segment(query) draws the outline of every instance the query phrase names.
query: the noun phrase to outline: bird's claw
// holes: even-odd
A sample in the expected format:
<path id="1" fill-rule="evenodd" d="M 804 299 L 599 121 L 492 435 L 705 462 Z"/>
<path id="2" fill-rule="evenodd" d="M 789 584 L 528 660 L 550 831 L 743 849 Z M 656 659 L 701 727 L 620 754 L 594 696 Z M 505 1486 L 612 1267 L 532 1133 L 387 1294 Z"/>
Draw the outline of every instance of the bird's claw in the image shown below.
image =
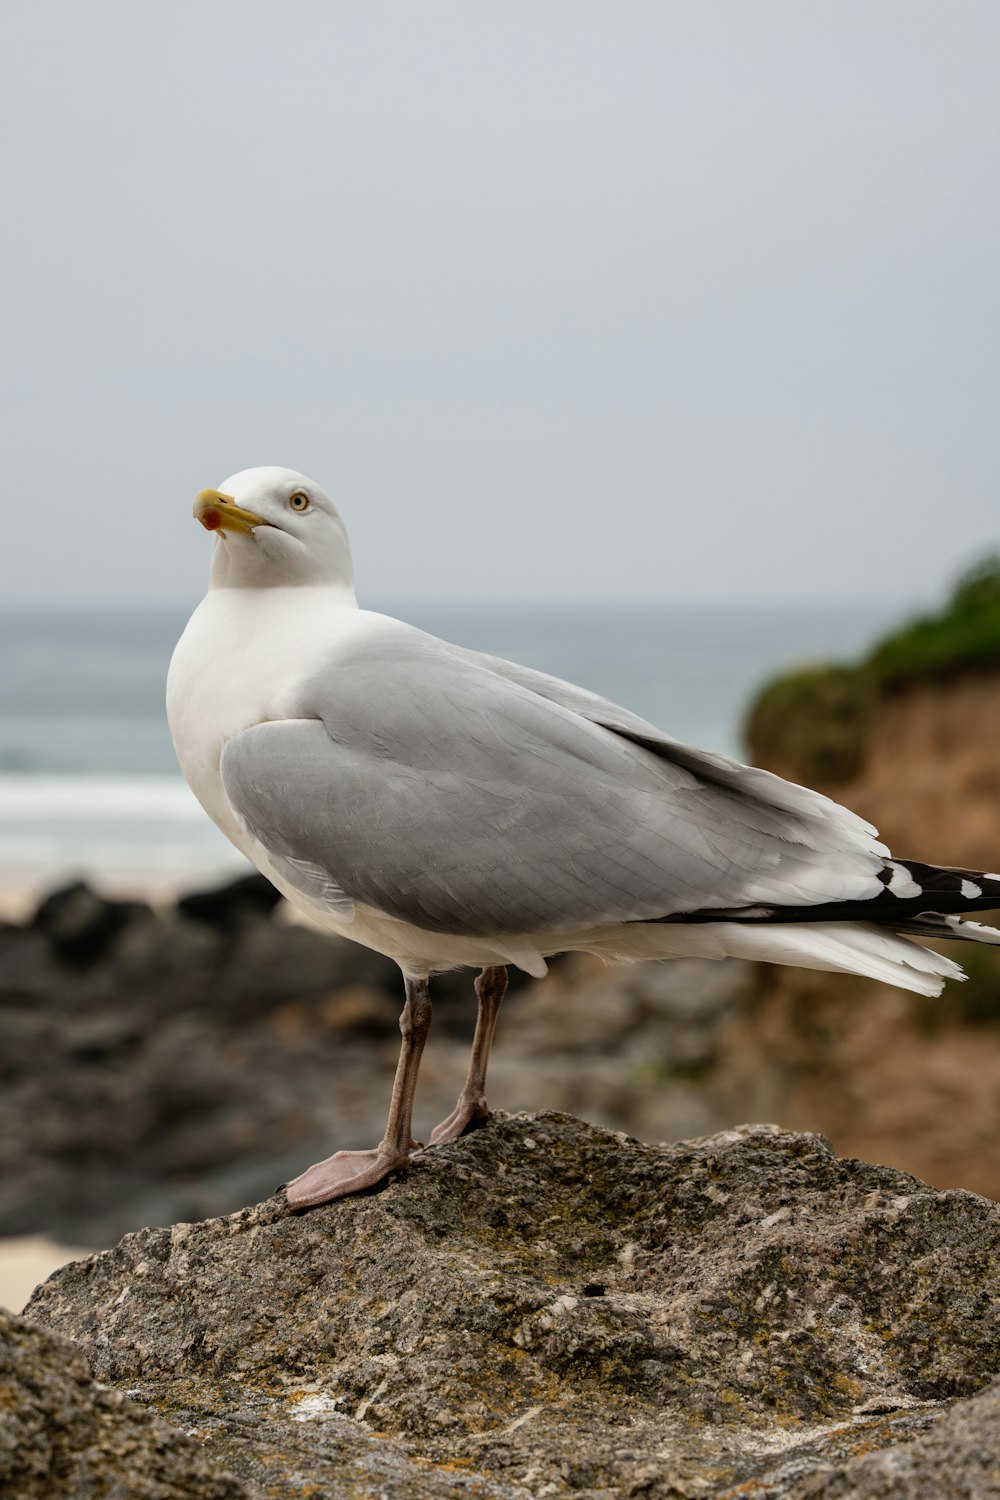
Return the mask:
<path id="1" fill-rule="evenodd" d="M 490 1113 L 484 1096 L 467 1097 L 463 1095 L 459 1099 L 451 1113 L 433 1129 L 428 1144 L 432 1146 L 443 1144 L 457 1139 L 471 1129 L 487 1120 Z"/>

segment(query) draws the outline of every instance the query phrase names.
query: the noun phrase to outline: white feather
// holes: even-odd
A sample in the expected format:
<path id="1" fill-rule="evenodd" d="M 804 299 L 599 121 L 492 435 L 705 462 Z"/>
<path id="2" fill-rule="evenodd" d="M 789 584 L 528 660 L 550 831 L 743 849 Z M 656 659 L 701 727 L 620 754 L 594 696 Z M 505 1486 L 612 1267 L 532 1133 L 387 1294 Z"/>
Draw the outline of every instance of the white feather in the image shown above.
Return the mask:
<path id="1" fill-rule="evenodd" d="M 718 958 L 729 956 L 819 970 L 854 973 L 929 996 L 940 994 L 946 979 L 965 979 L 961 966 L 934 951 L 865 923 L 815 923 L 751 924 L 730 922 L 724 923 L 670 924 L 668 931 L 663 925 L 641 924 L 630 930 L 610 930 L 582 946 L 605 956 L 625 960 L 687 956 Z"/>

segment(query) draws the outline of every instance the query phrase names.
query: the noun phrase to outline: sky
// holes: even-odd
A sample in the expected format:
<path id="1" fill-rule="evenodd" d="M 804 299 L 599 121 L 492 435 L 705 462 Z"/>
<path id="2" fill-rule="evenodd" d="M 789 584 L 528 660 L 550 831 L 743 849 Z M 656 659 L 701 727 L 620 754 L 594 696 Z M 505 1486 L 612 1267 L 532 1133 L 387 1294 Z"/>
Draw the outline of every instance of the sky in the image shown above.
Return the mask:
<path id="1" fill-rule="evenodd" d="M 258 462 L 296 467 L 336 499 L 350 530 L 363 603 L 526 604 L 931 599 L 969 558 L 1000 541 L 1000 6 L 965 0 L 289 0 L 158 4 L 7 0 L 2 13 L 4 182 L 2 599 L 10 603 L 178 604 L 203 593 L 209 542 L 190 517 L 194 492 Z"/>

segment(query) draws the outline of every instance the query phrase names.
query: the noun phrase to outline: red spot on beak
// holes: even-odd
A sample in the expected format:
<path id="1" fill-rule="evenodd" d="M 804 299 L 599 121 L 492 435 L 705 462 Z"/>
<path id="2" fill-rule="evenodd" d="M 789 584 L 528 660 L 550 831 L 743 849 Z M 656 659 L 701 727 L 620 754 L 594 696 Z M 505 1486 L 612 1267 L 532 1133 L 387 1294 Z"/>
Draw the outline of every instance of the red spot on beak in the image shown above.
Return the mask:
<path id="1" fill-rule="evenodd" d="M 222 518 L 218 510 L 213 507 L 208 507 L 202 513 L 199 518 L 204 528 L 210 531 L 214 531 L 219 529 L 222 522 Z"/>

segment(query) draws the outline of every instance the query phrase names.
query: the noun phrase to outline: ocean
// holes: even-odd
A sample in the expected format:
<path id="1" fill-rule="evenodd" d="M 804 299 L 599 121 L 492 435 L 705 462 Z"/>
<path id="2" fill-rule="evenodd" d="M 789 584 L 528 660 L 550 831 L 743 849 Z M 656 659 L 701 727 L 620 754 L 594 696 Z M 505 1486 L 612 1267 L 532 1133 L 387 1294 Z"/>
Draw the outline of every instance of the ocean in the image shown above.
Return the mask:
<path id="1" fill-rule="evenodd" d="M 0 881 L 45 886 L 76 876 L 122 882 L 132 877 L 204 885 L 247 868 L 190 795 L 176 767 L 162 703 L 169 656 L 186 619 L 186 611 L 40 610 L 0 614 Z M 470 647 L 509 657 L 577 682 L 626 705 L 685 742 L 741 755 L 740 727 L 747 703 L 761 682 L 789 665 L 855 656 L 899 614 L 875 603 L 838 606 L 708 606 L 614 609 L 427 608 L 392 611 L 421 627 Z"/>

